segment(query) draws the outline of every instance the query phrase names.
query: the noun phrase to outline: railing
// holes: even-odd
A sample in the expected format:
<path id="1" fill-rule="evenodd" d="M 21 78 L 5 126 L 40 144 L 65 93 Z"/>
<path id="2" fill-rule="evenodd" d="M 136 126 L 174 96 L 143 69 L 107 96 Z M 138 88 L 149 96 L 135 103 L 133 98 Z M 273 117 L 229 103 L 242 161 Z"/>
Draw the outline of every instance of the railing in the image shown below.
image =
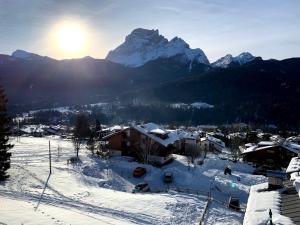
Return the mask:
<path id="1" fill-rule="evenodd" d="M 209 204 L 211 201 L 211 196 L 209 195 L 206 202 L 203 213 L 202 214 L 200 218 L 199 225 L 203 225 L 204 223 L 205 216 L 208 210 Z"/>

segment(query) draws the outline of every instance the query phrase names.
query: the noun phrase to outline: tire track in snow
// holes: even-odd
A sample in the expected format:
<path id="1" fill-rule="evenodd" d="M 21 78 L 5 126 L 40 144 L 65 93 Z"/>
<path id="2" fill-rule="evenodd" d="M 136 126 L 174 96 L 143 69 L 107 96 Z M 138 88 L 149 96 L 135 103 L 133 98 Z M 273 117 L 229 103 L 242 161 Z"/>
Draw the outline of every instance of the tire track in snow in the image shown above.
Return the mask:
<path id="1" fill-rule="evenodd" d="M 153 224 L 153 221 L 157 221 L 157 218 L 148 215 L 144 215 L 141 219 L 136 214 L 117 210 L 103 207 L 96 206 L 88 203 L 78 201 L 78 200 L 68 197 L 59 192 L 48 183 L 47 189 L 51 190 L 55 195 L 50 195 L 46 193 L 42 196 L 41 203 L 47 204 L 55 206 L 59 205 L 61 207 L 68 209 L 73 208 L 77 210 L 84 211 L 90 213 L 102 213 L 108 215 L 112 217 L 116 216 L 120 218 L 128 220 L 134 223 L 141 224 Z M 41 193 L 37 192 L 26 191 L 22 188 L 22 184 L 18 183 L 19 188 L 20 192 L 11 191 L 20 198 L 25 197 L 30 195 L 29 200 L 37 202 L 40 197 Z M 14 165 L 19 169 L 23 170 L 29 175 L 40 183 L 44 185 L 45 181 L 37 177 L 37 175 L 29 170 L 19 165 Z M 0 195 L 2 195 L 3 191 L 0 190 Z M 6 194 L 10 194 L 7 191 Z"/>

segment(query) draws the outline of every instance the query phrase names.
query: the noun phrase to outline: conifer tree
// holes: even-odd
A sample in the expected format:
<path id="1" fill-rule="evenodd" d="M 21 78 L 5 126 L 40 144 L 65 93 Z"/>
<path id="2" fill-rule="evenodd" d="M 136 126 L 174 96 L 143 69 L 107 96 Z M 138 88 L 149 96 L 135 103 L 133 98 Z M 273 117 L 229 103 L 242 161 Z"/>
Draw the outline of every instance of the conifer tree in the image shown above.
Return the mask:
<path id="1" fill-rule="evenodd" d="M 6 173 L 10 166 L 10 161 L 11 153 L 7 151 L 13 147 L 13 145 L 9 144 L 10 126 L 10 119 L 8 115 L 7 116 L 7 111 L 6 107 L 7 99 L 3 89 L 0 85 L 0 181 L 2 181 L 8 178 L 10 176 Z"/>

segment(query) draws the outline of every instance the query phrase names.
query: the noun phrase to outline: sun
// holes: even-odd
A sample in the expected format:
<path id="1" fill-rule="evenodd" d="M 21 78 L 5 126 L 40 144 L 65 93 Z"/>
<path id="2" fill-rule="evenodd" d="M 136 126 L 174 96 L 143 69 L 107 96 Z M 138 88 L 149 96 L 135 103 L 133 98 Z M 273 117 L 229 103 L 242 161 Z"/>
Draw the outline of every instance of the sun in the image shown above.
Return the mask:
<path id="1" fill-rule="evenodd" d="M 87 32 L 81 24 L 73 23 L 67 22 L 69 23 L 64 23 L 58 26 L 56 30 L 56 40 L 59 48 L 66 53 L 73 54 L 77 54 L 85 51 L 86 50 L 87 40 Z"/>

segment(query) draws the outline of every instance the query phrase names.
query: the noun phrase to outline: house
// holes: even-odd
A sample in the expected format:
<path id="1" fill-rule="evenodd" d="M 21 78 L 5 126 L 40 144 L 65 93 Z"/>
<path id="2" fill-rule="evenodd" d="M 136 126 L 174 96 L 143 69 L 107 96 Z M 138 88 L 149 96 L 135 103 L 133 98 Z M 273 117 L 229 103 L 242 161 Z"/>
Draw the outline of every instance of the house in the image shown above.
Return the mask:
<path id="1" fill-rule="evenodd" d="M 300 192 L 300 173 L 299 175 L 300 167 L 300 156 L 292 158 L 286 171 L 286 173 L 290 175 L 290 180 L 286 182 L 285 183 L 285 189 L 281 194 L 281 209 L 282 215 L 289 217 L 294 223 L 295 224 L 300 224 L 300 200 L 299 196 Z"/>
<path id="2" fill-rule="evenodd" d="M 191 145 L 195 145 L 200 143 L 200 134 L 202 134 L 198 131 L 187 131 L 180 129 L 172 131 L 175 132 L 176 132 L 180 140 L 179 144 L 176 145 L 176 149 L 175 152 L 176 154 L 187 155 L 188 153 L 186 152 L 187 150 L 186 146 Z"/>
<path id="3" fill-rule="evenodd" d="M 287 169 L 285 173 L 290 175 L 290 181 L 285 178 L 280 180 L 279 179 L 275 180 L 274 177 L 282 176 L 284 173 L 279 174 L 278 172 L 273 173 L 272 179 L 269 179 L 269 182 L 251 186 L 249 197 L 246 210 L 243 224 L 248 225 L 271 224 L 270 221 L 271 219 L 273 224 L 283 224 L 285 225 L 300 224 L 300 200 L 299 196 L 300 190 L 300 177 L 299 173 L 300 169 L 300 157 L 293 157 L 290 161 Z M 279 188 L 284 187 L 284 188 L 276 190 L 272 187 L 275 183 L 277 187 L 280 183 Z"/>
<path id="4" fill-rule="evenodd" d="M 101 138 L 102 138 L 110 134 L 111 132 L 109 128 L 103 128 L 103 129 L 96 131 L 98 137 Z"/>
<path id="5" fill-rule="evenodd" d="M 102 141 L 106 141 L 106 147 L 114 153 L 112 154 L 123 155 L 128 155 L 136 157 L 140 160 L 155 164 L 162 165 L 171 160 L 172 158 L 172 154 L 176 148 L 180 145 L 180 140 L 178 136 L 177 132 L 166 130 L 157 125 L 153 123 L 148 123 L 141 125 L 133 125 L 133 126 L 124 128 L 118 132 L 112 133 L 102 138 Z"/>
<path id="6" fill-rule="evenodd" d="M 129 128 L 127 127 L 126 127 L 118 125 L 113 125 L 115 126 L 112 126 L 108 128 L 111 133 L 118 132 L 124 129 Z"/>
<path id="7" fill-rule="evenodd" d="M 25 125 L 20 128 L 19 133 L 22 135 L 28 136 L 41 137 L 43 136 L 45 132 L 44 133 L 45 126 L 43 125 Z"/>
<path id="8" fill-rule="evenodd" d="M 225 143 L 221 140 L 209 135 L 207 135 L 207 136 L 200 139 L 200 148 L 205 151 L 208 152 L 206 151 L 218 152 L 222 152 L 222 150 L 226 148 Z"/>
<path id="9" fill-rule="evenodd" d="M 58 125 L 56 126 L 51 126 L 46 129 L 45 130 L 48 135 L 61 135 L 62 133 L 62 128 Z"/>
<path id="10" fill-rule="evenodd" d="M 253 145 L 249 147 L 244 147 L 240 146 L 241 154 L 244 161 L 251 162 L 257 165 L 269 165 L 273 167 L 281 168 L 282 167 L 286 168 L 293 157 L 297 156 L 300 151 L 300 146 L 294 144 L 289 142 L 283 141 L 276 142 L 272 141 L 261 141 L 257 145 Z"/>
<path id="11" fill-rule="evenodd" d="M 268 190 L 268 183 L 263 183 L 251 186 L 248 200 L 245 214 L 244 218 L 243 225 L 254 225 L 271 224 L 270 221 L 271 219 L 273 224 L 295 225 L 294 224 L 290 216 L 286 215 L 281 211 L 284 206 L 282 201 L 282 197 L 280 191 L 274 190 Z"/>

